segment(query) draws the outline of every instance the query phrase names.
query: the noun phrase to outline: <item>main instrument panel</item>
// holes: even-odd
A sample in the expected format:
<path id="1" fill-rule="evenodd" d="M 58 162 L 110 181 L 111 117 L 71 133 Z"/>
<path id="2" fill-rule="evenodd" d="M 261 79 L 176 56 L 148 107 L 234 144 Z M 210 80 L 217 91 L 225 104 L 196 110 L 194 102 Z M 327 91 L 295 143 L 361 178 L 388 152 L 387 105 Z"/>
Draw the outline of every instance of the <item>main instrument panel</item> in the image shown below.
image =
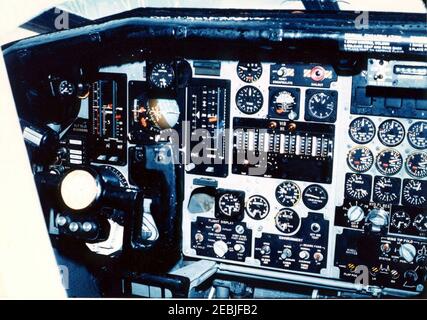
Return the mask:
<path id="1" fill-rule="evenodd" d="M 127 151 L 152 139 L 173 142 L 179 156 L 175 159 L 184 172 L 182 214 L 182 252 L 186 258 L 205 259 L 253 269 L 259 276 L 266 272 L 299 274 L 311 282 L 324 278 L 354 283 L 365 268 L 370 286 L 384 287 L 403 292 L 421 292 L 426 281 L 427 237 L 427 110 L 425 97 L 401 96 L 395 97 L 376 90 L 372 72 L 387 79 L 384 68 L 375 68 L 381 61 L 369 60 L 367 69 L 355 76 L 339 75 L 332 65 L 313 63 L 167 59 L 157 59 L 103 68 L 92 85 L 89 97 L 81 103 L 87 110 L 62 139 L 61 143 L 67 151 L 62 160 L 70 167 L 87 163 L 113 167 L 131 187 L 135 182 L 128 178 L 134 174 L 127 162 L 136 161 L 137 153 Z M 399 62 L 400 70 L 411 70 L 411 62 Z"/>

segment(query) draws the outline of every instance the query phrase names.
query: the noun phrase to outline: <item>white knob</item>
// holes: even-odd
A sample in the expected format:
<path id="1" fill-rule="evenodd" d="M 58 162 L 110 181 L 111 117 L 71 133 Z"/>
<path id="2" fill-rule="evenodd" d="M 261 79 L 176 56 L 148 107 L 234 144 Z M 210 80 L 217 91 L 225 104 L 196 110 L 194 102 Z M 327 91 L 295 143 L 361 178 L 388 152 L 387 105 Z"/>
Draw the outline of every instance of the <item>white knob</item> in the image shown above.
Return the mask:
<path id="1" fill-rule="evenodd" d="M 310 256 L 309 252 L 307 251 L 302 251 L 299 253 L 299 257 L 304 260 L 307 260 Z"/>
<path id="2" fill-rule="evenodd" d="M 292 251 L 288 248 L 287 248 L 283 250 L 282 255 L 281 254 L 282 259 L 286 259 L 292 256 Z"/>
<path id="3" fill-rule="evenodd" d="M 214 251 L 217 256 L 221 258 L 225 256 L 225 255 L 228 251 L 228 247 L 226 243 L 224 241 L 220 240 L 221 241 L 216 241 L 213 246 Z"/>
<path id="4" fill-rule="evenodd" d="M 405 243 L 404 245 L 403 243 L 399 249 L 399 252 L 400 256 L 408 262 L 412 262 L 417 254 L 416 249 L 413 245 L 409 243 Z"/>
<path id="5" fill-rule="evenodd" d="M 71 224 L 70 222 L 69 229 L 72 232 L 77 232 L 79 228 L 79 227 L 78 223 L 74 222 L 72 222 Z"/>
<path id="6" fill-rule="evenodd" d="M 93 228 L 93 227 L 92 223 L 88 222 L 84 222 L 86 223 L 83 223 L 82 229 L 86 232 L 90 232 Z"/>
<path id="7" fill-rule="evenodd" d="M 362 221 L 364 217 L 364 212 L 362 208 L 358 206 L 354 206 L 350 207 L 347 213 L 347 216 L 350 222 L 354 222 L 356 223 Z"/>
<path id="8" fill-rule="evenodd" d="M 56 220 L 57 225 L 61 227 L 65 226 L 67 222 L 67 219 L 66 218 L 62 216 L 58 216 Z"/>

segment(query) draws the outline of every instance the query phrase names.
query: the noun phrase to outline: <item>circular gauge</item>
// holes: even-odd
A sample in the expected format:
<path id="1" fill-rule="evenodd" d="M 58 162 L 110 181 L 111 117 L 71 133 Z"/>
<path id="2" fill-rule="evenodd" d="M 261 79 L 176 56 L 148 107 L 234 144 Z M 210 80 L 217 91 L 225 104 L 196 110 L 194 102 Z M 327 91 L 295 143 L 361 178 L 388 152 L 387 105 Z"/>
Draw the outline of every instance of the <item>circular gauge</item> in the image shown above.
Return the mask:
<path id="1" fill-rule="evenodd" d="M 236 105 L 240 111 L 246 114 L 254 114 L 260 111 L 263 105 L 264 101 L 263 96 L 260 90 L 255 87 L 251 86 L 245 86 L 238 91 L 236 95 Z"/>
<path id="2" fill-rule="evenodd" d="M 423 178 L 427 177 L 427 153 L 425 152 L 417 152 L 408 156 L 407 160 L 406 161 L 406 168 L 409 174 L 414 177 L 419 178 Z"/>
<path id="3" fill-rule="evenodd" d="M 376 166 L 379 172 L 385 175 L 393 175 L 397 173 L 401 170 L 403 163 L 403 159 L 400 153 L 396 150 L 391 149 L 387 149 L 382 151 L 377 155 L 376 162 Z"/>
<path id="4" fill-rule="evenodd" d="M 279 115 L 288 114 L 292 112 L 297 105 L 297 97 L 291 92 L 284 90 L 279 92 L 278 92 L 273 95 L 272 100 L 271 107 L 274 112 Z"/>
<path id="5" fill-rule="evenodd" d="M 416 122 L 410 126 L 409 130 L 408 131 L 408 139 L 411 146 L 417 149 L 426 149 L 427 147 L 427 122 L 423 122 L 419 121 L 421 122 Z"/>
<path id="6" fill-rule="evenodd" d="M 252 219 L 259 220 L 266 218 L 270 211 L 270 206 L 268 202 L 264 197 L 257 195 L 249 198 L 249 199 L 246 206 L 246 211 L 247 213 Z"/>
<path id="7" fill-rule="evenodd" d="M 360 117 L 355 119 L 351 122 L 349 130 L 349 134 L 352 140 L 357 143 L 361 144 L 365 144 L 368 143 L 373 140 L 374 137 L 376 132 L 375 123 L 374 125 L 373 121 L 368 118 L 364 117 Z"/>
<path id="8" fill-rule="evenodd" d="M 286 234 L 290 234 L 294 233 L 298 230 L 300 223 L 300 219 L 297 213 L 294 211 L 290 209 L 285 208 L 280 210 L 277 214 L 275 218 L 275 224 L 278 230 Z"/>
<path id="9" fill-rule="evenodd" d="M 374 157 L 370 149 L 366 147 L 356 147 L 352 149 L 351 149 L 347 157 L 347 162 L 350 168 L 354 171 L 360 173 L 368 171 L 372 166 L 374 161 Z"/>
<path id="10" fill-rule="evenodd" d="M 238 196 L 234 194 L 230 193 L 226 193 L 222 195 L 221 195 L 218 201 L 218 205 L 219 207 L 220 213 L 228 217 L 234 217 L 241 214 L 241 202 Z"/>
<path id="11" fill-rule="evenodd" d="M 352 174 L 348 174 L 346 178 L 345 189 L 346 197 L 356 200 L 365 200 L 369 201 L 370 200 L 372 180 L 371 176 L 366 175 Z"/>
<path id="12" fill-rule="evenodd" d="M 311 116 L 316 119 L 323 120 L 328 119 L 334 112 L 336 108 L 336 99 L 328 93 L 324 92 L 319 92 L 312 95 L 308 101 L 308 110 Z"/>
<path id="13" fill-rule="evenodd" d="M 427 215 L 425 214 L 420 214 L 416 216 L 414 220 L 413 225 L 418 231 L 423 232 L 427 232 Z"/>
<path id="14" fill-rule="evenodd" d="M 322 186 L 318 185 L 309 185 L 304 191 L 302 197 L 304 203 L 306 207 L 312 210 L 319 210 L 325 207 L 328 201 L 328 196 L 327 192 Z"/>
<path id="15" fill-rule="evenodd" d="M 237 67 L 237 74 L 239 78 L 243 81 L 247 83 L 252 83 L 256 81 L 261 77 L 263 70 L 261 63 L 253 62 L 239 62 L 238 66 Z"/>
<path id="16" fill-rule="evenodd" d="M 289 207 L 295 206 L 296 204 L 299 200 L 301 196 L 301 192 L 300 189 L 297 184 L 294 183 L 289 181 L 284 181 L 286 182 L 281 183 L 276 189 L 275 195 L 277 200 L 282 206 Z"/>
<path id="17" fill-rule="evenodd" d="M 400 194 L 400 179 L 391 178 L 387 177 L 376 177 L 374 184 L 374 202 L 390 203 L 394 203 L 398 202 Z"/>
<path id="18" fill-rule="evenodd" d="M 403 140 L 405 136 L 405 130 L 403 126 L 399 121 L 393 120 L 387 120 L 380 124 L 378 131 L 378 136 L 382 144 L 389 146 L 396 146 L 400 144 Z"/>
<path id="19" fill-rule="evenodd" d="M 173 66 L 169 64 L 165 63 L 158 63 L 152 68 L 150 76 L 150 82 L 156 87 L 162 89 L 167 88 L 171 86 L 175 78 L 175 74 Z"/>
<path id="20" fill-rule="evenodd" d="M 403 185 L 402 198 L 402 202 L 414 206 L 422 206 L 426 204 L 427 200 L 427 190 L 426 186 L 427 182 L 423 181 L 413 180 L 405 180 Z"/>
<path id="21" fill-rule="evenodd" d="M 149 120 L 157 129 L 164 130 L 172 128 L 178 123 L 180 115 L 180 109 L 176 100 L 172 99 L 149 99 L 147 104 L 148 108 Z"/>
<path id="22" fill-rule="evenodd" d="M 391 221 L 391 225 L 395 227 L 396 229 L 401 230 L 406 229 L 410 226 L 411 222 L 411 218 L 410 218 L 409 214 L 403 211 L 398 211 L 393 214 Z"/>
<path id="23" fill-rule="evenodd" d="M 75 92 L 75 86 L 70 82 L 66 80 L 64 80 L 60 82 L 59 87 L 59 92 L 61 96 L 72 96 Z"/>

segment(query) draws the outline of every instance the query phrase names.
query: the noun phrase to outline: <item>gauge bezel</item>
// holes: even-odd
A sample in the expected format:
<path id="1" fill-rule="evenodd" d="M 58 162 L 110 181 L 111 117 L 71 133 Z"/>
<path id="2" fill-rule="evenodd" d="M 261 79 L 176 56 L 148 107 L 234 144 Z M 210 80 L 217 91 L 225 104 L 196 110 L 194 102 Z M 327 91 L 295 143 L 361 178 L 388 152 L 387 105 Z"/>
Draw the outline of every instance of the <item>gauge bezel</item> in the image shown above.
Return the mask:
<path id="1" fill-rule="evenodd" d="M 331 123 L 335 123 L 337 119 L 338 97 L 338 92 L 334 90 L 325 90 L 311 89 L 307 89 L 306 92 L 305 115 L 305 120 L 309 121 L 322 122 Z M 330 99 L 332 99 L 333 104 L 333 108 L 331 112 L 325 117 L 319 117 L 315 115 L 311 109 L 312 99 L 319 94 L 325 94 Z"/>
<path id="2" fill-rule="evenodd" d="M 400 121 L 393 119 L 388 119 L 384 121 L 378 126 L 378 138 L 381 143 L 385 146 L 390 147 L 395 147 L 400 145 L 404 140 L 406 135 L 406 131 L 404 126 Z M 382 128 L 386 123 L 390 123 L 388 122 L 395 122 L 401 127 L 402 131 L 402 133 L 399 141 L 393 143 L 389 143 L 384 140 L 384 138 L 381 133 L 382 133 L 381 127 Z"/>
<path id="3" fill-rule="evenodd" d="M 298 204 L 301 199 L 301 195 L 302 195 L 300 187 L 295 182 L 291 181 L 284 181 L 278 185 L 275 190 L 275 197 L 277 202 L 284 207 L 290 208 L 294 207 Z M 297 199 L 293 204 L 289 205 L 288 203 L 284 202 L 279 199 L 278 194 L 279 188 L 287 184 L 288 184 L 289 184 L 293 186 L 297 192 Z"/>
<path id="4" fill-rule="evenodd" d="M 372 167 L 374 165 L 375 159 L 373 152 L 367 147 L 365 146 L 357 146 L 350 149 L 347 154 L 347 163 L 350 169 L 355 172 L 358 173 L 364 173 L 369 171 Z M 369 157 L 371 160 L 369 167 L 362 170 L 358 169 L 355 167 L 354 166 L 350 160 L 350 156 L 354 151 L 358 150 L 361 149 L 369 151 Z"/>
<path id="5" fill-rule="evenodd" d="M 424 174 L 422 175 L 416 175 L 409 167 L 408 163 L 410 159 L 416 155 L 420 155 L 425 157 L 427 160 L 427 152 L 417 151 L 418 152 L 414 152 L 408 155 L 405 161 L 405 168 L 408 174 L 412 177 L 418 179 L 422 179 L 427 177 L 427 167 Z"/>
<path id="6" fill-rule="evenodd" d="M 348 130 L 351 140 L 356 143 L 361 145 L 370 143 L 374 138 L 375 138 L 377 129 L 376 128 L 375 124 L 370 118 L 366 117 L 360 117 L 353 119 L 349 126 L 349 130 Z M 364 120 L 371 124 L 373 128 L 373 133 L 368 140 L 364 141 L 361 140 L 356 138 L 352 133 L 352 129 L 356 122 L 363 120 Z"/>
<path id="7" fill-rule="evenodd" d="M 424 124 L 427 128 L 427 122 L 425 121 L 418 121 L 411 124 L 412 125 L 408 128 L 407 137 L 408 141 L 411 146 L 416 149 L 421 150 L 427 149 L 427 143 L 426 141 L 426 146 L 421 146 L 414 143 L 411 137 L 411 132 L 413 132 L 413 128 L 418 125 Z"/>
<path id="8" fill-rule="evenodd" d="M 264 220 L 270 213 L 270 204 L 266 198 L 260 195 L 254 195 L 250 197 L 249 198 L 246 203 L 245 208 L 246 214 L 251 218 L 258 221 Z M 255 199 L 256 198 L 262 199 L 262 200 L 267 206 L 267 213 L 264 215 L 266 216 L 261 216 L 257 217 L 251 213 L 251 211 L 249 207 L 251 200 Z"/>
<path id="9" fill-rule="evenodd" d="M 252 83 L 256 82 L 262 77 L 263 73 L 263 67 L 261 62 L 249 62 L 239 61 L 236 67 L 236 73 L 239 79 L 244 82 L 247 83 Z M 259 66 L 261 72 L 257 73 L 257 77 L 253 76 L 255 77 L 251 80 L 246 80 L 248 79 L 240 75 L 239 70 L 240 67 L 245 66 L 247 69 L 247 65 L 250 64 L 255 64 Z"/>
<path id="10" fill-rule="evenodd" d="M 236 92 L 235 101 L 236 107 L 237 107 L 239 111 L 247 115 L 253 115 L 259 113 L 262 109 L 264 105 L 264 97 L 262 91 L 258 88 L 254 86 L 250 85 L 247 85 L 242 87 Z M 242 98 L 241 94 L 245 94 L 244 91 L 250 89 L 251 89 L 259 95 L 261 102 L 260 104 L 254 105 L 254 107 L 253 107 L 255 111 L 247 111 L 246 106 L 246 104 L 247 100 Z M 238 102 L 239 98 L 240 98 L 244 101 L 243 105 Z"/>
<path id="11" fill-rule="evenodd" d="M 316 184 L 313 184 L 306 187 L 302 194 L 302 200 L 305 206 L 311 210 L 321 210 L 327 205 L 329 200 L 329 196 L 327 190 L 323 187 L 320 185 Z M 307 192 L 312 188 L 319 188 L 323 192 L 326 197 L 326 199 L 319 205 L 315 206 L 308 202 L 307 197 Z"/>
<path id="12" fill-rule="evenodd" d="M 375 164 L 378 171 L 382 174 L 388 176 L 392 176 L 400 172 L 403 166 L 403 157 L 401 153 L 398 150 L 390 148 L 388 148 L 380 151 L 375 158 Z M 380 155 L 381 156 L 388 152 L 397 153 L 399 157 L 400 163 L 400 164 L 396 171 L 390 172 L 388 172 L 382 168 L 379 164 Z"/>
<path id="13" fill-rule="evenodd" d="M 299 216 L 297 212 L 292 209 L 288 208 L 281 208 L 276 214 L 274 218 L 275 226 L 277 230 L 283 234 L 288 235 L 293 235 L 297 233 L 300 230 L 301 226 L 301 217 Z M 293 229 L 292 231 L 288 232 L 285 231 L 278 227 L 278 218 L 280 214 L 285 213 L 283 212 L 287 212 L 292 214 L 293 218 L 297 217 L 297 224 Z"/>

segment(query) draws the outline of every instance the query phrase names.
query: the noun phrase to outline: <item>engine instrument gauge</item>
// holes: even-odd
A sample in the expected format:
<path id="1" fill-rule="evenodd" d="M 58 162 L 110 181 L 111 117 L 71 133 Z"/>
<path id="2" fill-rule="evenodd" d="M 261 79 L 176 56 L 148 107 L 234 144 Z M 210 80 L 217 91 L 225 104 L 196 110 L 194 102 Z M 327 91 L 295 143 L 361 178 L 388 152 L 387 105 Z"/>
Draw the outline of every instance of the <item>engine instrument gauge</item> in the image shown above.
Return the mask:
<path id="1" fill-rule="evenodd" d="M 410 179 L 405 179 L 403 183 L 402 192 L 402 204 L 414 206 L 423 206 L 427 204 L 427 181 L 423 181 Z"/>
<path id="2" fill-rule="evenodd" d="M 411 218 L 408 213 L 407 213 L 403 211 L 398 211 L 394 213 L 393 214 L 391 220 L 391 225 L 395 227 L 396 229 L 401 230 L 407 229 L 410 226 L 411 222 Z"/>
<path id="3" fill-rule="evenodd" d="M 372 177 L 369 175 L 355 174 L 349 173 L 346 175 L 345 190 L 345 197 L 351 199 L 356 200 L 369 201 L 371 197 L 372 181 Z"/>
<path id="4" fill-rule="evenodd" d="M 413 123 L 408 130 L 408 139 L 411 146 L 417 149 L 427 149 L 427 122 L 421 121 Z"/>
<path id="5" fill-rule="evenodd" d="M 307 90 L 306 95 L 307 95 L 306 110 L 306 114 L 305 116 L 306 120 L 310 120 L 322 122 L 336 122 L 337 100 L 337 91 L 327 91 L 311 90 Z"/>
<path id="6" fill-rule="evenodd" d="M 258 80 L 262 76 L 263 70 L 261 63 L 255 62 L 239 62 L 239 63 L 237 67 L 237 74 L 239 78 L 243 81 L 247 83 L 252 83 Z"/>
<path id="7" fill-rule="evenodd" d="M 373 198 L 374 202 L 384 203 L 389 204 L 398 204 L 400 199 L 400 188 L 401 180 L 398 178 L 384 177 L 380 176 L 376 176 L 374 180 L 374 193 Z"/>
<path id="8" fill-rule="evenodd" d="M 241 206 L 241 201 L 238 196 L 232 193 L 223 193 L 225 194 L 221 195 L 218 201 L 218 204 L 220 212 L 224 216 L 232 218 L 238 216 L 236 215 L 240 215 L 242 207 Z"/>
<path id="9" fill-rule="evenodd" d="M 381 174 L 388 175 L 393 175 L 397 173 L 401 170 L 403 163 L 403 159 L 401 155 L 397 150 L 391 149 L 387 149 L 382 151 L 377 155 L 376 162 L 376 166 L 378 170 Z"/>
<path id="10" fill-rule="evenodd" d="M 382 144 L 386 145 L 391 147 L 399 145 L 404 139 L 405 135 L 405 130 L 403 126 L 399 121 L 395 120 L 386 120 L 379 125 L 378 132 L 378 136 Z"/>
<path id="11" fill-rule="evenodd" d="M 151 71 L 150 76 L 149 78 L 151 83 L 156 87 L 160 89 L 164 89 L 170 87 L 172 84 L 175 78 L 175 72 L 173 66 L 167 63 L 158 63 L 153 66 L 153 67 Z"/>
<path id="12" fill-rule="evenodd" d="M 280 210 L 277 214 L 275 218 L 275 224 L 277 229 L 282 232 L 286 234 L 290 234 L 295 233 L 298 229 L 300 225 L 300 218 L 296 212 L 290 209 L 286 208 Z"/>
<path id="13" fill-rule="evenodd" d="M 255 87 L 251 86 L 245 86 L 238 91 L 236 95 L 236 105 L 240 111 L 246 114 L 254 114 L 260 111 L 263 105 L 264 101 L 263 95 L 260 90 Z"/>
<path id="14" fill-rule="evenodd" d="M 368 143 L 374 139 L 376 131 L 375 125 L 371 119 L 364 117 L 360 117 L 353 120 L 350 125 L 349 130 L 349 134 L 351 139 L 355 142 L 359 144 L 364 144 Z"/>
<path id="15" fill-rule="evenodd" d="M 326 205 L 328 201 L 328 194 L 327 192 L 322 186 L 318 185 L 309 185 L 304 191 L 302 197 L 304 203 L 306 207 L 312 210 L 318 210 L 323 209 Z"/>
<path id="16" fill-rule="evenodd" d="M 265 219 L 268 215 L 270 211 L 270 206 L 268 201 L 264 197 L 257 195 L 256 195 L 249 198 L 246 205 L 246 211 L 247 213 L 252 219 L 259 220 Z"/>
<path id="17" fill-rule="evenodd" d="M 405 165 L 407 172 L 412 176 L 416 178 L 423 178 L 427 177 L 427 153 L 425 152 L 416 152 L 411 154 L 407 157 Z"/>
<path id="18" fill-rule="evenodd" d="M 414 219 L 413 225 L 418 231 L 423 232 L 427 232 L 427 215 L 425 214 L 418 214 Z"/>
<path id="19" fill-rule="evenodd" d="M 288 181 L 284 181 L 286 182 L 281 183 L 276 189 L 275 195 L 278 202 L 283 206 L 287 207 L 291 207 L 295 206 L 300 199 L 301 195 L 301 193 L 300 189 L 296 183 Z"/>
<path id="20" fill-rule="evenodd" d="M 347 162 L 350 168 L 354 171 L 358 173 L 362 173 L 368 171 L 372 166 L 374 161 L 374 157 L 370 149 L 366 147 L 355 147 L 349 151 L 347 158 Z"/>

